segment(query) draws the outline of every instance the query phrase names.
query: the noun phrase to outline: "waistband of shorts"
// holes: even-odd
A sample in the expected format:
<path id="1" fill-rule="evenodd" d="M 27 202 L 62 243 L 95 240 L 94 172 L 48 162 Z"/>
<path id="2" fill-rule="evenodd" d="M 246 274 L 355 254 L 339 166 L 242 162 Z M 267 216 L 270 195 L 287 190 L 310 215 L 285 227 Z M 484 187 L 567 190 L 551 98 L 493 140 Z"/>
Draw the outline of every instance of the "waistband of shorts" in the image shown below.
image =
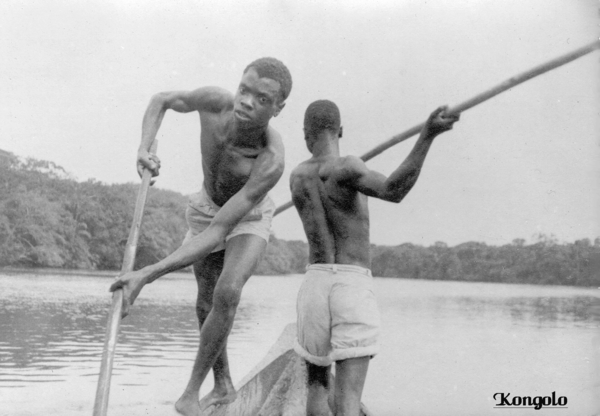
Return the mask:
<path id="1" fill-rule="evenodd" d="M 199 193 L 200 193 L 202 199 L 203 198 L 209 205 L 209 206 L 217 211 L 222 207 L 218 205 L 212 200 L 212 198 L 211 197 L 203 186 L 202 186 Z"/>
<path id="2" fill-rule="evenodd" d="M 211 207 L 217 211 L 220 210 L 221 206 L 217 205 L 213 200 L 206 190 L 204 186 L 202 186 L 199 192 L 202 198 L 206 198 L 205 199 Z M 263 198 L 256 203 L 256 206 L 258 206 L 262 203 L 269 200 L 269 194 L 266 194 Z"/>
<path id="3" fill-rule="evenodd" d="M 341 272 L 348 272 L 361 274 L 372 278 L 371 270 L 360 266 L 344 264 L 329 264 L 317 263 L 315 264 L 310 264 L 306 266 L 306 270 L 314 270 L 329 271 L 334 273 Z"/>

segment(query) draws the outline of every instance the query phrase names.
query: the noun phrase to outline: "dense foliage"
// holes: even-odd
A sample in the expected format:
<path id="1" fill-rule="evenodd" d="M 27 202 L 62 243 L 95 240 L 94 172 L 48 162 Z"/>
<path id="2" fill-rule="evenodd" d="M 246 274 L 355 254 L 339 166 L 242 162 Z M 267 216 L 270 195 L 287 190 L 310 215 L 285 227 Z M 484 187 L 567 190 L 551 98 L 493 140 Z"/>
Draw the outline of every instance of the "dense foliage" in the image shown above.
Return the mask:
<path id="1" fill-rule="evenodd" d="M 107 185 L 93 180 L 78 182 L 73 179 L 60 167 L 50 162 L 31 159 L 21 160 L 11 154 L 0 153 L 0 266 L 31 267 L 57 267 L 62 268 L 116 270 L 120 269 L 124 250 L 128 236 L 139 185 L 131 184 Z M 186 198 L 180 194 L 170 191 L 150 189 L 147 201 L 138 251 L 137 266 L 152 263 L 167 255 L 179 246 L 185 232 L 185 222 L 184 213 Z"/>
<path id="2" fill-rule="evenodd" d="M 478 281 L 535 284 L 551 284 L 581 286 L 600 286 L 600 238 L 596 238 L 593 245 L 589 239 L 584 239 L 571 243 L 559 244 L 555 239 L 539 234 L 536 242 L 528 245 L 521 239 L 516 239 L 510 244 L 499 246 L 490 246 L 480 242 L 468 242 L 449 248 L 445 243 L 439 242 L 429 247 L 405 244 L 394 247 L 372 247 L 372 271 L 375 276 L 420 279 Z"/>
<path id="3" fill-rule="evenodd" d="M 60 167 L 50 162 L 31 159 L 22 160 L 9 153 L 0 151 L 0 266 L 25 267 L 49 267 L 82 269 L 119 270 L 131 222 L 138 188 L 136 184 L 107 185 L 93 180 L 78 183 Z M 589 286 L 600 286 L 600 237 L 593 242 L 585 238 L 572 243 L 560 243 L 541 234 L 534 243 L 526 245 L 524 240 L 519 239 L 510 244 L 498 247 L 478 242 L 469 242 L 452 247 L 440 242 L 429 247 L 407 244 L 392 247 L 372 246 L 372 269 L 375 276 L 421 279 L 481 281 L 497 282 Z M 187 198 L 176 192 L 150 188 L 138 250 L 136 268 L 153 263 L 169 254 L 180 245 L 186 231 L 184 214 Z M 273 236 L 256 274 L 272 274 L 303 273 L 308 260 L 306 243 L 299 241 L 283 241 Z"/>

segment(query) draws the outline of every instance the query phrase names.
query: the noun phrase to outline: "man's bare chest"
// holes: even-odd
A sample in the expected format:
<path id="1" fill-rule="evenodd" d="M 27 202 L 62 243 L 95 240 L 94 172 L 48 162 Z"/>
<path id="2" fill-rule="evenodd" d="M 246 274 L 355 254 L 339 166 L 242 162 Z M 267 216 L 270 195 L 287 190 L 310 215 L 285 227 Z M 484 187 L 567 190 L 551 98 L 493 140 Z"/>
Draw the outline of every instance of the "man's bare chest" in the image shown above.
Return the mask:
<path id="1" fill-rule="evenodd" d="M 234 145 L 225 141 L 216 141 L 207 146 L 203 146 L 202 152 L 203 164 L 205 168 L 205 174 L 209 174 L 215 180 L 221 183 L 244 183 L 248 180 L 260 154 L 264 149 L 250 148 Z"/>
<path id="2" fill-rule="evenodd" d="M 231 175 L 237 177 L 249 177 L 254 166 L 261 151 L 256 149 L 251 149 L 243 148 L 227 145 L 215 156 L 215 169 L 225 175 Z"/>

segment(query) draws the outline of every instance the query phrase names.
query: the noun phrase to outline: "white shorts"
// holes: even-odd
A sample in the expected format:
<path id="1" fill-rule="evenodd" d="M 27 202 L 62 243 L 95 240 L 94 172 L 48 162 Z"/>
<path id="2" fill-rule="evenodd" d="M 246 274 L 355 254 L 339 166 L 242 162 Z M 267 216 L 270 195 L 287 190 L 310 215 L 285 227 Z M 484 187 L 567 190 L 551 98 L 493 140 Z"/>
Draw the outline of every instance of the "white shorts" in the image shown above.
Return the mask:
<path id="1" fill-rule="evenodd" d="M 244 234 L 251 234 L 256 235 L 264 239 L 268 242 L 270 234 L 272 218 L 275 210 L 275 205 L 268 195 L 260 202 L 237 224 L 220 244 L 212 252 L 224 250 L 226 241 L 236 236 Z M 186 219 L 189 229 L 184 239 L 183 244 L 206 229 L 210 224 L 214 217 L 221 207 L 215 204 L 203 187 L 200 192 L 190 196 L 188 206 L 186 212 Z"/>
<path id="2" fill-rule="evenodd" d="M 370 270 L 354 265 L 314 264 L 307 267 L 304 281 L 298 293 L 297 306 L 297 338 L 294 348 L 296 352 L 310 363 L 321 366 L 327 366 L 336 361 L 352 358 L 376 355 L 379 351 L 378 340 L 380 329 L 380 319 L 377 305 L 372 289 L 373 281 Z"/>

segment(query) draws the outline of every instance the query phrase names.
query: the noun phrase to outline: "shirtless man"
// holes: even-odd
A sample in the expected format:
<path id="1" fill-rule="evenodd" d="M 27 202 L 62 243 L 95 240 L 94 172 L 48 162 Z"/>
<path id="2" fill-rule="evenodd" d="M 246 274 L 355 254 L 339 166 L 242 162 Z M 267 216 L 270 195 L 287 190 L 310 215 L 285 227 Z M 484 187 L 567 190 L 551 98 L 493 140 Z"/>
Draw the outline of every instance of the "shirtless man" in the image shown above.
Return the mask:
<path id="1" fill-rule="evenodd" d="M 200 325 L 200 343 L 190 379 L 185 391 L 175 405 L 177 412 L 187 416 L 198 416 L 202 410 L 211 405 L 232 402 L 236 395 L 229 371 L 226 345 L 243 287 L 262 257 L 269 238 L 271 222 L 275 208 L 267 193 L 281 177 L 284 167 L 284 149 L 280 135 L 268 125 L 270 119 L 280 113 L 291 90 L 292 82 L 288 69 L 278 60 L 271 58 L 261 58 L 249 64 L 244 71 L 236 96 L 218 87 L 206 87 L 195 90 L 159 93 L 153 96 L 144 116 L 141 143 L 138 153 L 138 171 L 148 168 L 157 176 L 160 163 L 157 157 L 147 152 L 156 135 L 166 110 L 171 109 L 181 113 L 198 112 L 201 126 L 200 142 L 204 180 L 201 192 L 191 198 L 185 215 L 190 228 L 182 246 L 162 261 L 122 276 L 111 287 L 111 292 L 121 287 L 124 291 L 123 318 L 127 314 L 143 286 L 164 275 L 192 264 L 198 286 L 198 293 L 196 309 Z M 211 367 L 214 374 L 214 390 L 199 404 L 199 390 Z"/>
<path id="2" fill-rule="evenodd" d="M 308 392 L 307 415 L 330 415 L 328 399 L 330 366 L 336 362 L 334 401 L 334 415 L 356 416 L 360 414 L 360 401 L 370 358 L 378 352 L 379 314 L 372 290 L 370 258 L 369 219 L 367 204 L 368 196 L 399 203 L 415 184 L 429 148 L 437 135 L 450 129 L 459 116 L 446 114 L 446 107 L 440 107 L 430 115 L 412 151 L 400 166 L 388 177 L 369 169 L 360 158 L 352 156 L 339 157 L 339 140 L 342 136 L 339 110 L 332 101 L 323 100 L 312 103 L 306 110 L 304 122 L 305 141 L 312 157 L 295 168 L 291 175 L 290 182 L 293 202 L 301 218 L 309 243 L 309 265 L 298 295 L 296 352 L 306 360 L 308 372 Z"/>

